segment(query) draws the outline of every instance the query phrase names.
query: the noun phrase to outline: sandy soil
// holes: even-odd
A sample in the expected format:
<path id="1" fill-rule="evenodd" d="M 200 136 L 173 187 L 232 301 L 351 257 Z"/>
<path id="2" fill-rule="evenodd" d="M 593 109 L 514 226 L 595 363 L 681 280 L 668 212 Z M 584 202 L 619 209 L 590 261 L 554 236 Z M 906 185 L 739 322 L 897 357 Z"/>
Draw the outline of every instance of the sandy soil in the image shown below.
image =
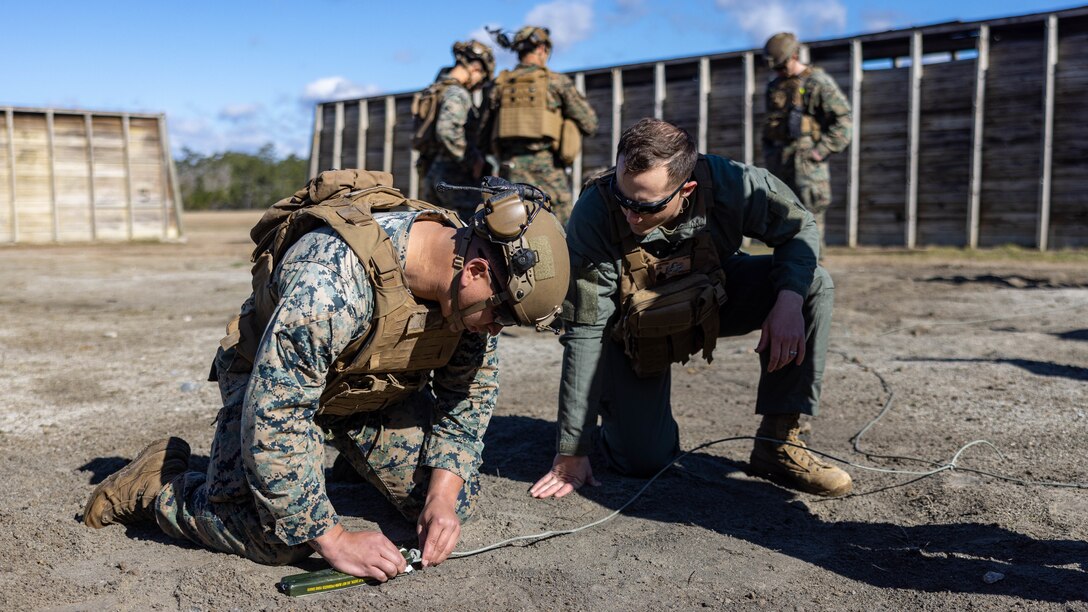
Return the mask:
<path id="1" fill-rule="evenodd" d="M 1021 485 L 962 470 L 946 470 L 927 478 L 854 469 L 856 494 L 836 501 L 796 494 L 744 473 L 750 441 L 713 445 L 680 460 L 617 518 L 591 530 L 457 560 L 385 584 L 296 599 L 278 594 L 273 585 L 283 575 L 321 567 L 317 557 L 298 567 L 271 568 L 167 539 L 152 527 L 85 528 L 78 517 L 90 489 L 156 437 L 180 434 L 192 443 L 197 465 L 206 460 L 219 400 L 216 387 L 203 381 L 224 325 L 248 291 L 249 213 L 187 215 L 187 243 L 1 248 L 0 253 L 0 480 L 0 610 L 185 609 L 649 609 L 736 608 L 865 610 L 900 609 L 1088 610 L 1088 494 L 1084 489 Z M 1088 258 L 1010 258 L 831 252 L 827 263 L 837 285 L 837 304 L 822 416 L 812 421 L 811 445 L 861 465 L 919 472 L 946 465 L 961 447 L 977 439 L 993 443 L 966 449 L 957 465 L 1030 480 L 1088 483 Z M 560 500 L 532 501 L 526 487 L 550 465 L 560 349 L 552 337 L 520 333 L 502 338 L 502 396 L 486 440 L 482 498 L 475 519 L 465 526 L 460 550 L 477 548 L 508 537 L 584 525 L 622 506 L 644 483 L 596 468 L 604 484 Z M 721 341 L 713 366 L 698 362 L 674 369 L 675 407 L 684 447 L 755 431 L 752 408 L 758 371 L 752 336 Z M 398 540 L 412 532 L 366 485 L 330 484 L 334 501 L 353 528 L 376 524 Z M 918 457 L 928 462 L 868 457 L 852 449 L 851 438 L 882 411 L 892 393 L 891 409 L 859 442 L 873 454 Z"/>

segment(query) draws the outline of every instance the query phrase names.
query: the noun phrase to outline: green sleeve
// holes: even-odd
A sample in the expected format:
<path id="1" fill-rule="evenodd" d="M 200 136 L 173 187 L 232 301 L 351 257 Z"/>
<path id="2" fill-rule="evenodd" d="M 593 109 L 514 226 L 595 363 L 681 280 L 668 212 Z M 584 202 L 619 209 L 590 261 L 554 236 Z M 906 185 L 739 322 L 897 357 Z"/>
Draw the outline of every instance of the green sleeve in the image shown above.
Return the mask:
<path id="1" fill-rule="evenodd" d="M 595 187 L 591 187 L 582 194 L 574 208 L 568 226 L 567 242 L 570 253 L 572 270 L 571 283 L 564 306 L 565 333 L 560 340 L 564 347 L 558 411 L 558 453 L 566 455 L 588 455 L 592 447 L 591 436 L 597 424 L 598 406 L 590 398 L 599 370 L 602 343 L 607 341 L 607 324 L 615 311 L 618 286 L 619 253 L 612 243 L 608 214 L 603 200 Z"/>
<path id="2" fill-rule="evenodd" d="M 724 207 L 742 206 L 743 234 L 761 241 L 773 249 L 772 284 L 776 292 L 787 288 L 805 297 L 812 282 L 818 258 L 819 236 L 814 217 L 803 206 L 795 194 L 780 180 L 765 169 L 750 166 L 715 156 L 708 156 L 715 179 L 715 206 Z M 719 221 L 736 218 L 728 212 L 717 217 Z M 721 230 L 720 235 L 725 235 L 727 230 Z"/>
<path id="3" fill-rule="evenodd" d="M 552 72 L 554 84 L 562 105 L 562 113 L 564 117 L 573 120 L 578 126 L 581 132 L 586 135 L 592 135 L 596 133 L 598 126 L 598 118 L 596 113 L 582 94 L 576 88 L 570 78 L 565 75 Z"/>

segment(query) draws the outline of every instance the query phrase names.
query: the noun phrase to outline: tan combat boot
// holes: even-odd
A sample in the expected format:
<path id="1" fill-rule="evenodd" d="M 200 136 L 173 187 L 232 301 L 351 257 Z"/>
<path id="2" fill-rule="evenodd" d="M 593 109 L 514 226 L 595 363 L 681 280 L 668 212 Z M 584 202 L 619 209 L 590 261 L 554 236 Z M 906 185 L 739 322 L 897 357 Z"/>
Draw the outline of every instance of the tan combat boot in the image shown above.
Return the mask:
<path id="1" fill-rule="evenodd" d="M 83 519 L 85 524 L 96 529 L 112 523 L 128 524 L 153 518 L 152 507 L 158 494 L 167 483 L 187 469 L 191 449 L 183 439 L 172 437 L 152 442 L 130 463 L 101 482 L 92 493 L 84 508 Z"/>
<path id="2" fill-rule="evenodd" d="M 798 414 L 764 416 L 756 435 L 762 438 L 770 438 L 791 443 L 783 444 L 756 439 L 750 459 L 750 470 L 755 475 L 762 476 L 788 487 L 805 492 L 825 496 L 842 496 L 852 489 L 852 480 L 848 473 L 823 461 L 817 456 L 809 452 L 799 437 L 800 429 Z"/>

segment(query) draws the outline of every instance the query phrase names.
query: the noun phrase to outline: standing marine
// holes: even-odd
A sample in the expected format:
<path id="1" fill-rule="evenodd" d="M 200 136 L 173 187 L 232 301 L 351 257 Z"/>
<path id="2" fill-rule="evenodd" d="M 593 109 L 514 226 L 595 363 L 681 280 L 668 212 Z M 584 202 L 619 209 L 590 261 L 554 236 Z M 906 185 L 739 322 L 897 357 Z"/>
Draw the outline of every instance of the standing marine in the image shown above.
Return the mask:
<path id="1" fill-rule="evenodd" d="M 766 97 L 767 106 L 763 134 L 763 148 L 766 168 L 790 187 L 815 218 L 819 229 L 821 258 L 824 245 L 825 212 L 832 202 L 828 158 L 831 154 L 842 152 L 850 143 L 852 126 L 851 107 L 832 77 L 820 68 L 804 64 L 799 59 L 800 44 L 794 34 L 782 31 L 767 40 L 763 53 L 767 66 L 778 74 L 768 85 Z"/>
<path id="2" fill-rule="evenodd" d="M 474 103 L 472 94 L 490 80 L 494 72 L 495 62 L 492 50 L 488 45 L 474 40 L 455 43 L 452 49 L 455 65 L 441 70 L 435 82 L 414 97 L 412 110 L 414 119 L 413 146 L 419 153 L 417 164 L 420 199 L 454 210 L 464 220 L 470 219 L 479 200 L 478 194 L 470 191 L 436 191 L 435 186 L 442 182 L 463 186 L 478 186 L 485 166 L 483 153 L 476 147 L 479 140 L 479 110 Z"/>
<path id="3" fill-rule="evenodd" d="M 525 26 L 510 40 L 505 33 L 495 32 L 497 44 L 518 54 L 518 65 L 512 70 L 502 71 L 496 79 L 490 98 L 489 126 L 492 146 L 499 162 L 501 177 L 516 183 L 529 183 L 540 187 L 550 196 L 555 214 L 564 224 L 569 217 L 572 205 L 570 180 L 566 171 L 580 150 L 582 136 L 595 134 L 598 124 L 596 113 L 568 76 L 549 70 L 547 66 L 552 50 L 552 43 L 547 27 Z"/>
<path id="4" fill-rule="evenodd" d="M 546 208 L 540 190 L 487 179 L 492 192 L 466 227 L 452 212 L 401 195 L 389 173 L 341 170 L 322 173 L 304 188 L 273 206 L 250 232 L 255 242 L 252 293 L 230 324 L 215 356 L 210 379 L 218 381 L 222 399 L 206 470 L 189 466 L 190 446 L 177 436 L 157 441 L 94 489 L 84 508 L 83 522 L 92 527 L 151 521 L 170 537 L 271 565 L 294 563 L 317 552 L 338 571 L 383 581 L 405 570 L 405 558 L 383 532 L 346 529 L 326 490 L 324 443 L 331 442 L 350 466 L 415 524 L 424 565 L 438 565 L 452 552 L 477 498 L 483 438 L 499 393 L 496 336 L 505 325 L 545 326 L 556 316 L 568 285 L 569 267 L 562 226 Z"/>

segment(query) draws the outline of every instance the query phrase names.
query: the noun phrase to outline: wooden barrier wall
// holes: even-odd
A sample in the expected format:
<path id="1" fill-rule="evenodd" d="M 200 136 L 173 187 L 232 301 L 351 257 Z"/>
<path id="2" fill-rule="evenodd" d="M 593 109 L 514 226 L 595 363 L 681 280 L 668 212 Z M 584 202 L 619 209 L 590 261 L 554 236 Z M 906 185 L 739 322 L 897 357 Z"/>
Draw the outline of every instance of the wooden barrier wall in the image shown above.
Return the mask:
<path id="1" fill-rule="evenodd" d="M 956 22 L 805 44 L 810 61 L 833 76 L 854 107 L 854 145 L 831 159 L 833 204 L 827 215 L 827 242 L 834 245 L 985 247 L 1010 244 L 1046 249 L 1088 246 L 1088 119 L 1083 108 L 1088 95 L 1088 7 L 969 23 Z M 601 122 L 597 134 L 586 139 L 572 174 L 582 177 L 612 165 L 620 132 L 642 117 L 658 117 L 680 125 L 697 137 L 700 150 L 762 166 L 761 126 L 765 110 L 765 87 L 771 77 L 758 49 L 704 56 L 569 72 L 597 113 Z M 415 196 L 418 185 L 410 139 L 412 124 L 410 105 L 414 91 L 362 99 L 321 103 L 316 108 L 310 171 L 360 166 L 393 172 L 398 188 Z"/>
<path id="2" fill-rule="evenodd" d="M 0 216 L 0 243 L 29 243 L 155 239 L 174 239 L 182 234 L 180 218 L 181 205 L 166 133 L 165 118 L 161 115 L 123 114 L 0 107 Z"/>

